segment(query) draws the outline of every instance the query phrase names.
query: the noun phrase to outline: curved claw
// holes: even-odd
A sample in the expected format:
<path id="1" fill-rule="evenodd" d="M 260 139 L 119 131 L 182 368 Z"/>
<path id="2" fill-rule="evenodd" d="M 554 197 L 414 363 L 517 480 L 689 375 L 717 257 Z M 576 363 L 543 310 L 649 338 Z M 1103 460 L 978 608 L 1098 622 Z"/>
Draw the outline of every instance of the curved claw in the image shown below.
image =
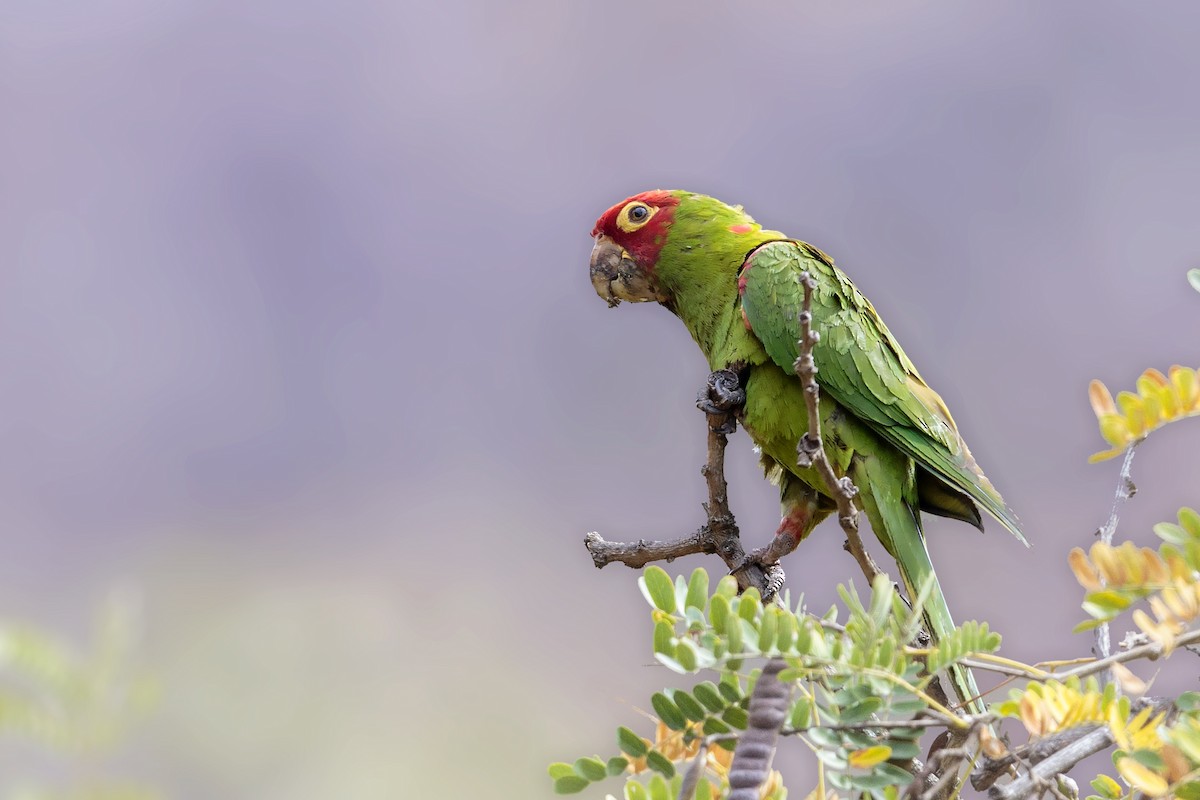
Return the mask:
<path id="1" fill-rule="evenodd" d="M 728 369 L 713 371 L 697 396 L 696 406 L 710 416 L 726 415 L 730 417 L 713 430 L 727 435 L 736 429 L 736 422 L 733 417 L 744 407 L 746 396 L 745 391 L 741 386 L 737 373 Z"/>
<path id="2" fill-rule="evenodd" d="M 786 579 L 786 575 L 778 560 L 765 563 L 764 558 L 770 556 L 769 548 L 760 548 L 744 556 L 739 564 L 729 571 L 729 575 L 735 575 L 750 566 L 757 566 L 762 570 L 766 583 L 762 593 L 763 602 L 769 602 L 781 589 Z"/>

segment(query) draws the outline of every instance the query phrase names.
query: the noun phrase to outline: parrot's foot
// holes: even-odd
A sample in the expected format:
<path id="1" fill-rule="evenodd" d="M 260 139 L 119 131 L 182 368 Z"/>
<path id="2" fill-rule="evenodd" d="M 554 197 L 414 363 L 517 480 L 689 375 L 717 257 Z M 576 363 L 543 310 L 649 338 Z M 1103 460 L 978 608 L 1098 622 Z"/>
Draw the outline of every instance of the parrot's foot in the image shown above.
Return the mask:
<path id="1" fill-rule="evenodd" d="M 757 566 L 763 572 L 765 583 L 762 594 L 763 601 L 771 601 L 783 586 L 786 579 L 786 575 L 778 560 L 771 562 L 764 562 L 761 558 L 769 548 L 763 548 L 745 556 L 741 562 L 729 574 L 734 575 L 751 566 Z"/>
<path id="2" fill-rule="evenodd" d="M 718 428 L 713 429 L 720 433 L 731 434 L 736 428 L 736 421 L 733 416 L 743 408 L 746 398 L 745 390 L 741 386 L 737 373 L 729 369 L 721 369 L 710 374 L 703 389 L 698 394 L 696 406 L 707 414 L 712 416 L 727 415 L 725 422 Z"/>

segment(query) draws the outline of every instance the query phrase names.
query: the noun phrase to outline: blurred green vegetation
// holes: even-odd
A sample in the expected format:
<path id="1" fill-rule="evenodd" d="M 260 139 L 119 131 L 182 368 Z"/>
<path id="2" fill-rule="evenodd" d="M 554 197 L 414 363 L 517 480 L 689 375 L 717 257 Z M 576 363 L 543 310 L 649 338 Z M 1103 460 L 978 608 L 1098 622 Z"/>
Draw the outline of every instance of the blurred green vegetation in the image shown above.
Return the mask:
<path id="1" fill-rule="evenodd" d="M 111 762 L 133 727 L 157 704 L 158 686 L 141 663 L 138 652 L 140 639 L 138 605 L 133 596 L 114 592 L 98 611 L 90 648 L 80 648 L 41 628 L 16 622 L 0 622 L 0 747 L 30 744 L 48 754 L 55 780 L 10 773 L 0 791 L 3 800 L 148 800 L 164 796 L 152 788 L 118 775 Z"/>

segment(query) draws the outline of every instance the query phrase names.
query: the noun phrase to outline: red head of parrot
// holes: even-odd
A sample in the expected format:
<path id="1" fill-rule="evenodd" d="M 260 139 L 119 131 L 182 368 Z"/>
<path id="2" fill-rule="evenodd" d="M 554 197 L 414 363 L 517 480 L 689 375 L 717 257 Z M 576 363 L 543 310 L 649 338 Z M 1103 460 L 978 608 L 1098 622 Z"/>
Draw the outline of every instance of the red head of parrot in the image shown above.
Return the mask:
<path id="1" fill-rule="evenodd" d="M 633 302 L 662 301 L 666 298 L 654 274 L 655 265 L 666 239 L 680 199 L 677 192 L 655 190 L 635 195 L 611 207 L 598 219 L 592 232 L 595 242 L 590 261 L 590 276 L 596 292 L 612 306 L 623 300 Z"/>

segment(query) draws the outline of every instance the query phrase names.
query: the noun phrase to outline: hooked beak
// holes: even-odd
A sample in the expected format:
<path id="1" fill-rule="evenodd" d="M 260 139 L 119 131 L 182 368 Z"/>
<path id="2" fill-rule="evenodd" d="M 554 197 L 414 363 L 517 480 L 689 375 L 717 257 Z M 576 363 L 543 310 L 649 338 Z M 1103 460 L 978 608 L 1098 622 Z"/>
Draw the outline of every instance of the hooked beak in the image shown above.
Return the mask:
<path id="1" fill-rule="evenodd" d="M 631 302 L 661 301 L 665 299 L 658 291 L 652 276 L 639 265 L 628 252 L 605 234 L 599 234 L 596 239 L 591 256 L 589 272 L 593 286 L 598 295 L 613 308 L 623 300 Z"/>

